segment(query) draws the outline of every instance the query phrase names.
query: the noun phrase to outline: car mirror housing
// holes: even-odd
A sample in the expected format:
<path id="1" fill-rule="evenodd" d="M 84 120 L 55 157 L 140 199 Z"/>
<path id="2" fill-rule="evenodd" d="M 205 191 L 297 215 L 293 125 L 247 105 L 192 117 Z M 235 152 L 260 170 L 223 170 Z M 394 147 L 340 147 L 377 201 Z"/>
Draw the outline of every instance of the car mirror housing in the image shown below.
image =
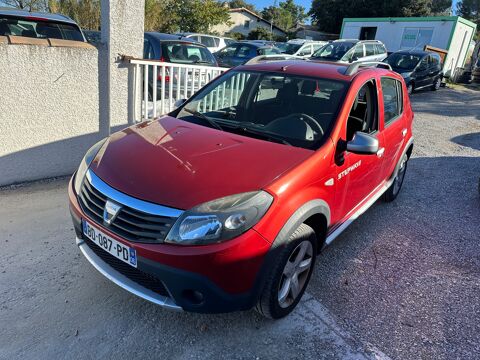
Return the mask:
<path id="1" fill-rule="evenodd" d="M 371 135 L 361 132 L 357 131 L 354 135 L 351 141 L 347 142 L 347 151 L 358 154 L 376 154 L 379 148 L 379 143 L 377 138 Z"/>

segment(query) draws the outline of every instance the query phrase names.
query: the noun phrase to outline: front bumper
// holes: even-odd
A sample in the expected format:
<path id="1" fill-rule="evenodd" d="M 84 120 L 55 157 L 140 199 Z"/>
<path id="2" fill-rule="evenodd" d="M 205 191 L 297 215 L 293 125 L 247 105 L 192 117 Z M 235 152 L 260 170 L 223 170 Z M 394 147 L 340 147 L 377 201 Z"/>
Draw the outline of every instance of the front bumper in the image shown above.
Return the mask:
<path id="1" fill-rule="evenodd" d="M 270 248 L 270 244 L 252 229 L 236 239 L 224 243 L 206 246 L 179 246 L 164 244 L 142 244 L 127 241 L 110 232 L 107 227 L 96 224 L 83 213 L 79 205 L 71 183 L 69 187 L 70 209 L 79 248 L 88 261 L 104 276 L 126 290 L 146 300 L 170 309 L 207 313 L 218 313 L 251 309 L 255 304 L 265 279 L 264 259 Z M 88 239 L 83 237 L 81 222 L 82 218 L 90 221 L 107 234 L 137 251 L 137 269 L 126 264 L 126 268 L 114 263 L 116 259 Z"/>

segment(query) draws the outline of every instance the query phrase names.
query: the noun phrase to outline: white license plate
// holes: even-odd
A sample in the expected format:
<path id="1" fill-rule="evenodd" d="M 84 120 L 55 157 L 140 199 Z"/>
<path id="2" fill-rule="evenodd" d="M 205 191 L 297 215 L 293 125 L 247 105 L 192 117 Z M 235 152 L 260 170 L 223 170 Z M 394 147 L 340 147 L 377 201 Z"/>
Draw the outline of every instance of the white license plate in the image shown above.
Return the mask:
<path id="1" fill-rule="evenodd" d="M 125 245 L 110 237 L 91 225 L 85 220 L 82 220 L 82 227 L 84 235 L 86 236 L 101 248 L 120 260 L 136 268 L 137 266 L 137 261 L 136 250 Z"/>

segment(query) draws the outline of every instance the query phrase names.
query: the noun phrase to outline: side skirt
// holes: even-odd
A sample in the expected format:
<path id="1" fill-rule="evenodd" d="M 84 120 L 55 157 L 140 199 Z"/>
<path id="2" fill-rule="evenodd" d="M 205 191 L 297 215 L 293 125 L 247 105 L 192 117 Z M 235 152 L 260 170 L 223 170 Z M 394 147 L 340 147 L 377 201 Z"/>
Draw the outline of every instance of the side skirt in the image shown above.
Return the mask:
<path id="1" fill-rule="evenodd" d="M 328 234 L 325 242 L 324 247 L 331 244 L 341 233 L 361 215 L 369 209 L 385 192 L 390 187 L 393 182 L 393 178 L 387 182 L 379 186 L 373 191 L 362 201 L 363 205 L 357 210 L 353 212 L 353 214 L 337 227 L 331 230 Z"/>

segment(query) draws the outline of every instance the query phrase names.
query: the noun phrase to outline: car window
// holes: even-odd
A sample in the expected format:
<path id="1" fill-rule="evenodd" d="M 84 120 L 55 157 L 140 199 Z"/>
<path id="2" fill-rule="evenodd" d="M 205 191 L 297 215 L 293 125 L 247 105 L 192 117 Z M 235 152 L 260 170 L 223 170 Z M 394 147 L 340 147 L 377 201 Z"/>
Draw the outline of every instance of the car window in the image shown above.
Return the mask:
<path id="1" fill-rule="evenodd" d="M 383 96 L 384 110 L 384 116 L 385 126 L 394 121 L 402 113 L 403 99 L 402 87 L 400 82 L 394 79 L 390 78 L 383 77 L 381 80 L 381 84 Z"/>
<path id="2" fill-rule="evenodd" d="M 365 46 L 365 56 L 370 56 L 375 55 L 375 44 L 371 43 L 366 43 Z"/>
<path id="3" fill-rule="evenodd" d="M 281 53 L 279 49 L 273 47 L 270 47 L 266 48 L 261 48 L 257 49 L 257 54 L 260 55 L 268 55 L 277 54 Z"/>
<path id="4" fill-rule="evenodd" d="M 220 44 L 220 38 L 213 38 L 215 43 L 215 47 L 218 47 Z"/>
<path id="5" fill-rule="evenodd" d="M 161 45 L 170 62 L 175 63 L 182 63 L 187 64 L 200 63 L 210 65 L 214 65 L 216 64 L 215 60 L 210 52 L 205 47 L 192 43 L 165 43 Z"/>
<path id="6" fill-rule="evenodd" d="M 209 36 L 201 36 L 201 43 L 206 46 L 209 47 L 216 47 L 215 42 L 213 38 Z"/>
<path id="7" fill-rule="evenodd" d="M 424 57 L 421 61 L 418 66 L 418 70 L 421 71 L 423 71 L 427 69 L 428 67 L 428 56 Z"/>
<path id="8" fill-rule="evenodd" d="M 439 57 L 435 55 L 430 55 L 429 58 L 429 67 L 434 68 L 438 67 L 440 64 Z"/>
<path id="9" fill-rule="evenodd" d="M 385 54 L 387 52 L 385 48 L 382 44 L 375 44 L 376 54 Z"/>
<path id="10" fill-rule="evenodd" d="M 420 56 L 407 53 L 392 53 L 385 61 L 394 69 L 405 71 L 412 71 L 417 65 L 420 60 Z"/>
<path id="11" fill-rule="evenodd" d="M 313 44 L 313 52 L 315 52 L 320 49 L 320 48 L 324 46 L 325 45 L 319 44 Z"/>
<path id="12" fill-rule="evenodd" d="M 312 49 L 311 45 L 308 45 L 304 46 L 304 48 L 302 48 L 298 55 L 302 56 L 311 55 L 311 49 Z"/>
<path id="13" fill-rule="evenodd" d="M 236 51 L 238 46 L 236 45 L 230 45 L 220 50 L 218 53 L 221 56 L 230 57 L 234 56 L 235 51 Z"/>
<path id="14" fill-rule="evenodd" d="M 371 134 L 378 130 L 378 102 L 376 96 L 376 88 L 374 80 L 370 80 L 361 87 L 357 94 L 351 109 L 347 122 L 346 135 L 347 141 L 351 140 L 356 132 L 363 132 Z"/>
<path id="15" fill-rule="evenodd" d="M 244 71 L 229 71 L 213 81 L 204 88 L 195 94 L 185 106 L 190 111 L 178 110 L 177 117 L 206 126 L 211 126 L 206 120 L 191 114 L 192 111 L 197 111 L 216 122 L 226 131 L 267 141 L 277 142 L 312 149 L 318 148 L 328 136 L 329 131 L 333 125 L 347 86 L 346 82 L 331 79 L 313 78 L 288 74 L 278 74 Z"/>
<path id="16" fill-rule="evenodd" d="M 51 38 L 78 41 L 84 41 L 84 38 L 80 30 L 76 25 L 39 20 L 35 20 L 11 17 L 0 17 L 0 35 L 12 35 L 36 38 Z"/>
<path id="17" fill-rule="evenodd" d="M 327 44 L 318 50 L 314 55 L 315 58 L 323 59 L 328 60 L 340 60 L 355 44 L 351 42 L 347 42 L 342 41 L 338 42 L 335 42 Z M 363 49 L 362 51 L 362 57 L 363 55 Z"/>
<path id="18" fill-rule="evenodd" d="M 245 58 L 252 57 L 251 53 L 251 49 L 252 50 L 250 46 L 242 45 L 238 50 L 236 56 L 241 58 Z"/>

